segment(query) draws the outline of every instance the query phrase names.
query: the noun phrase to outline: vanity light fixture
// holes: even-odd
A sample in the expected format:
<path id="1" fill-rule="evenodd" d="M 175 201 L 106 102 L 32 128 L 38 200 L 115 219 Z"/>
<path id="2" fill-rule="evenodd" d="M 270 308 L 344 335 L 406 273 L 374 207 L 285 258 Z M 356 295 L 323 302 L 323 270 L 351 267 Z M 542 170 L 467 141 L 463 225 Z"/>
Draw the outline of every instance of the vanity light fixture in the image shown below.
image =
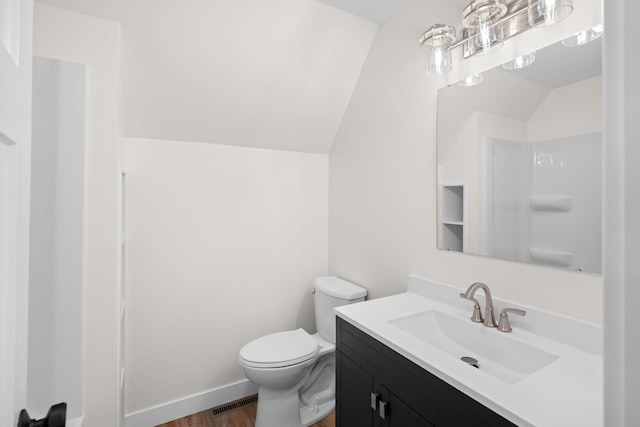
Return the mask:
<path id="1" fill-rule="evenodd" d="M 603 25 L 601 24 L 580 32 L 562 41 L 563 45 L 572 47 L 582 45 L 590 42 L 599 38 L 603 33 Z"/>
<path id="2" fill-rule="evenodd" d="M 573 10 L 572 0 L 528 0 L 529 6 L 529 22 L 531 26 L 546 26 L 554 24 L 569 16 Z"/>
<path id="3" fill-rule="evenodd" d="M 535 52 L 531 52 L 524 55 L 518 56 L 512 60 L 502 65 L 503 69 L 511 70 L 524 68 L 532 64 L 535 60 Z"/>
<path id="4" fill-rule="evenodd" d="M 463 59 L 480 54 L 490 53 L 502 46 L 503 42 L 534 27 L 539 27 L 553 24 L 569 16 L 573 10 L 572 0 L 516 0 L 512 1 L 502 0 L 473 0 L 464 10 L 462 14 L 464 28 L 461 34 L 461 39 L 456 41 L 456 28 L 443 24 L 436 24 L 423 33 L 419 40 L 420 45 L 424 51 L 427 75 L 432 76 L 446 73 L 452 69 L 451 56 L 451 50 L 461 46 Z M 517 63 L 529 65 L 535 59 L 535 55 L 532 53 L 516 58 Z"/>

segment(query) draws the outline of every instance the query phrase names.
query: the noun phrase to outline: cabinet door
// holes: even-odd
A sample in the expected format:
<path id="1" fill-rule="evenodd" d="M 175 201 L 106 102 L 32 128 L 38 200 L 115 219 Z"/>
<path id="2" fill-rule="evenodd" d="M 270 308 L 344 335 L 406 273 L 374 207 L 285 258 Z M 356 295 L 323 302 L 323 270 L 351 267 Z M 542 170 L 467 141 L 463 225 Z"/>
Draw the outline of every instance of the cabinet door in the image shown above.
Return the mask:
<path id="1" fill-rule="evenodd" d="M 348 358 L 343 355 L 339 352 L 336 352 L 336 385 L 337 389 L 336 396 L 336 427 L 362 427 L 375 426 L 379 425 L 379 419 L 374 417 L 375 413 L 372 408 L 372 394 L 373 380 L 372 376 Z"/>
<path id="2" fill-rule="evenodd" d="M 337 427 L 401 427 L 424 426 L 453 427 L 483 426 L 488 427 L 506 426 L 515 427 L 514 424 L 452 386 L 412 362 L 341 318 L 337 318 L 337 364 L 336 411 Z M 371 392 L 379 393 L 379 400 L 377 404 L 371 405 Z M 385 406 L 384 417 L 380 417 L 380 405 Z"/>
<path id="3" fill-rule="evenodd" d="M 381 422 L 381 427 L 431 427 L 432 425 L 423 418 L 413 409 L 383 386 L 376 387 L 382 391 L 378 412 Z"/>

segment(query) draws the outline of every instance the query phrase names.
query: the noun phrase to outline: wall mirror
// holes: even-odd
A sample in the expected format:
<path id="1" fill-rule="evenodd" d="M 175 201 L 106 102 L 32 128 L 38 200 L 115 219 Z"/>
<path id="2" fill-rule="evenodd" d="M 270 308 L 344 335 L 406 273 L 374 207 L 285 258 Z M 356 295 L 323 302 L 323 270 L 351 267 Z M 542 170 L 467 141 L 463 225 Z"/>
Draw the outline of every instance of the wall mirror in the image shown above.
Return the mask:
<path id="1" fill-rule="evenodd" d="M 451 85 L 438 91 L 437 117 L 438 248 L 595 273 L 601 273 L 602 132 L 602 37 L 583 45 L 569 46 L 560 41 L 535 52 L 535 61 L 525 68 L 509 70 L 501 66 L 482 73 L 482 83 L 472 86 Z"/>

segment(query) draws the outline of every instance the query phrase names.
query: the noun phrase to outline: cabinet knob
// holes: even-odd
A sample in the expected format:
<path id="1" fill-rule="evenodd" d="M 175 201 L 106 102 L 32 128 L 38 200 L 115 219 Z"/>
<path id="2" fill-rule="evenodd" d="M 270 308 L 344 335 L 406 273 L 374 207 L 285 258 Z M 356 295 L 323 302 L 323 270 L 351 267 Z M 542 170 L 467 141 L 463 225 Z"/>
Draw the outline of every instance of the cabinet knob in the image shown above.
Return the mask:
<path id="1" fill-rule="evenodd" d="M 377 410 L 378 408 L 378 404 L 380 396 L 380 393 L 371 392 L 371 406 L 372 410 Z"/>
<path id="2" fill-rule="evenodd" d="M 385 420 L 387 416 L 388 412 L 388 402 L 383 400 L 382 399 L 379 403 L 379 415 L 381 419 Z"/>

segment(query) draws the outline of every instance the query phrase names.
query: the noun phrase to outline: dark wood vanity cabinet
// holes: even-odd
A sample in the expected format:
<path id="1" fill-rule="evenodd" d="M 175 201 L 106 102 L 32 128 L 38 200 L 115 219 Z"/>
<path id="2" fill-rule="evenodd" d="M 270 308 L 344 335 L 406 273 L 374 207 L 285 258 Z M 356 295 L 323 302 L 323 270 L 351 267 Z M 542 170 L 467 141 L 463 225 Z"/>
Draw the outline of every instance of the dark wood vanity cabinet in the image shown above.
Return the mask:
<path id="1" fill-rule="evenodd" d="M 337 318 L 336 385 L 336 427 L 410 427 L 425 426 L 460 427 L 479 426 L 494 427 L 515 425 L 499 415 L 360 330 L 341 318 Z"/>

